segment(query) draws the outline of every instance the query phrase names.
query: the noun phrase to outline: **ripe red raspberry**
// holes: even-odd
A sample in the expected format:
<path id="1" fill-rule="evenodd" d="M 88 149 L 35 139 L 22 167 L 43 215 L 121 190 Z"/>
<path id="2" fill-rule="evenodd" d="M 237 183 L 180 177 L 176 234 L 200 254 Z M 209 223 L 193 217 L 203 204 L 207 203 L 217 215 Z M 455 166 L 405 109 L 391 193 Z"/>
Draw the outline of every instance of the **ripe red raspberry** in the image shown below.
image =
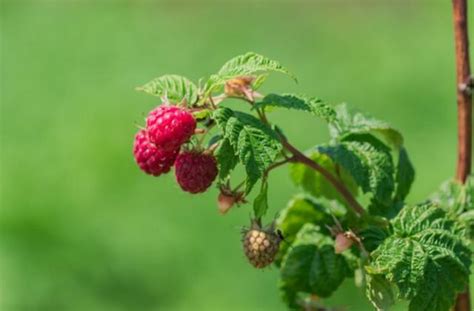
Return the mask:
<path id="1" fill-rule="evenodd" d="M 178 149 L 170 151 L 165 151 L 157 147 L 149 141 L 147 133 L 145 130 L 141 130 L 136 134 L 133 151 L 136 162 L 141 169 L 146 173 L 154 176 L 158 176 L 169 171 L 175 160 L 178 153 Z"/>
<path id="2" fill-rule="evenodd" d="M 154 143 L 157 147 L 168 151 L 177 149 L 193 135 L 196 128 L 196 121 L 191 113 L 177 106 L 161 105 L 150 112 L 146 120 L 148 134 L 149 132 L 150 141 Z"/>
<path id="3" fill-rule="evenodd" d="M 263 268 L 271 264 L 274 260 L 278 252 L 281 239 L 279 235 L 275 232 L 273 224 L 266 229 L 262 229 L 259 223 L 253 219 L 251 229 L 243 231 L 243 244 L 244 252 L 250 263 L 257 268 Z"/>
<path id="4" fill-rule="evenodd" d="M 175 171 L 177 182 L 183 190 L 192 193 L 198 193 L 206 191 L 207 189 L 212 183 L 216 177 L 218 172 L 217 165 L 215 158 L 211 155 L 190 151 L 192 152 L 186 152 L 179 154 L 175 162 Z"/>

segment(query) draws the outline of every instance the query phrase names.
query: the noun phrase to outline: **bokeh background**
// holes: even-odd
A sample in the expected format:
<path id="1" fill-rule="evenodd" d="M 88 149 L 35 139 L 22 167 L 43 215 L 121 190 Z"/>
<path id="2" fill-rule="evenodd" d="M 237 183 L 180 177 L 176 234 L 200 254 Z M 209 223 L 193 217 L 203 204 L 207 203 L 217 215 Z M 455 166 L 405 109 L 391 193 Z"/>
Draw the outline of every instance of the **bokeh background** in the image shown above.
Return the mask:
<path id="1" fill-rule="evenodd" d="M 0 311 L 59 310 L 285 310 L 277 290 L 278 270 L 257 271 L 248 265 L 241 251 L 239 229 L 249 222 L 250 206 L 234 210 L 224 217 L 217 213 L 215 189 L 196 197 L 179 191 L 172 174 L 158 178 L 146 177 L 135 165 L 131 151 L 133 135 L 147 112 L 157 104 L 157 99 L 134 91 L 134 87 L 164 73 L 177 73 L 195 79 L 214 73 L 226 59 L 247 51 L 255 51 L 279 60 L 299 77 L 299 85 L 278 74 L 272 76 L 263 90 L 304 93 L 318 96 L 332 103 L 348 102 L 354 107 L 390 122 L 405 134 L 406 144 L 417 170 L 417 179 L 408 201 L 416 202 L 423 199 L 454 173 L 456 152 L 455 83 L 451 9 L 449 0 L 305 1 L 300 0 L 262 1 L 178 1 L 32 1 L 10 0 L 1 3 L 1 192 L 0 239 Z M 328 138 L 325 125 L 311 117 L 296 113 L 274 112 L 271 117 L 302 150 Z M 287 177 L 289 172 L 284 168 L 274 173 L 270 184 L 271 206 L 270 216 L 283 208 L 296 190 Z M 363 293 L 348 281 L 328 303 L 343 306 L 348 310 L 370 310 Z"/>

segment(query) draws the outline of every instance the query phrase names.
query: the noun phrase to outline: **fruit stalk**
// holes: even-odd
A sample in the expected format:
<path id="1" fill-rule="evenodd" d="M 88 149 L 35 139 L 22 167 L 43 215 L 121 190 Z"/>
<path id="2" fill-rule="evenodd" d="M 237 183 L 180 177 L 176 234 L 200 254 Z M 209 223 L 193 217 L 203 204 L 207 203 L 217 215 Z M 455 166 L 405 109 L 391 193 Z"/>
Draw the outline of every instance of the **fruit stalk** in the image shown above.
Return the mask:
<path id="1" fill-rule="evenodd" d="M 456 180 L 464 184 L 471 171 L 472 151 L 472 100 L 473 82 L 470 70 L 468 31 L 467 4 L 467 0 L 452 0 L 453 8 L 454 29 L 455 41 L 456 63 L 457 99 L 458 121 L 458 155 L 456 173 Z M 470 311 L 470 292 L 468 286 L 465 292 L 458 295 L 455 307 L 456 311 Z"/>

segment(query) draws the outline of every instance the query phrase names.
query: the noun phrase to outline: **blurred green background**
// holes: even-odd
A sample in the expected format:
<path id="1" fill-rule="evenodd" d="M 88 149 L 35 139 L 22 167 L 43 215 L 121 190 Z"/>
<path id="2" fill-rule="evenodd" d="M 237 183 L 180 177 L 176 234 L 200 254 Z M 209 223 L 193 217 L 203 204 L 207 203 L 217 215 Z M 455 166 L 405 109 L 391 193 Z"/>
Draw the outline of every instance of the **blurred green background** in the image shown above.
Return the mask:
<path id="1" fill-rule="evenodd" d="M 405 134 L 406 144 L 417 169 L 417 179 L 408 201 L 416 202 L 424 198 L 455 172 L 456 142 L 454 60 L 450 1 L 425 0 L 333 1 L 113 1 L 2 1 L 1 14 L 1 205 L 0 228 L 0 310 L 286 310 L 278 296 L 276 268 L 258 272 L 246 262 L 240 247 L 239 227 L 249 224 L 250 209 L 247 205 L 224 216 L 218 214 L 215 202 L 216 188 L 197 197 L 179 191 L 172 174 L 158 178 L 146 177 L 135 165 L 131 151 L 135 124 L 143 124 L 143 117 L 157 103 L 157 99 L 134 91 L 134 87 L 164 73 L 182 74 L 194 79 L 213 73 L 228 58 L 247 51 L 254 51 L 279 60 L 299 77 L 298 85 L 279 75 L 272 76 L 263 90 L 291 91 L 319 96 L 332 103 L 348 102 L 354 107 L 391 122 Z M 304 149 L 328 138 L 325 125 L 313 118 L 296 113 L 276 112 L 271 116 L 297 145 Z M 270 218 L 285 205 L 295 191 L 287 177 L 288 171 L 283 168 L 272 175 Z M 328 303 L 346 306 L 347 310 L 371 310 L 362 293 L 348 281 Z"/>

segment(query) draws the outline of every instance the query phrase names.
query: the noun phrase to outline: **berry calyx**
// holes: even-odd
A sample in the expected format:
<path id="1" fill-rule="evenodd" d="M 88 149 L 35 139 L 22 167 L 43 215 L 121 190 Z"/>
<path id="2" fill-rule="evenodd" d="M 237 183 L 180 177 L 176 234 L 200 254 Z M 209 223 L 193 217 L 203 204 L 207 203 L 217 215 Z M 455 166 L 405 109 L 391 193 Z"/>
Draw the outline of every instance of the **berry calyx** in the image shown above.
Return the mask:
<path id="1" fill-rule="evenodd" d="M 196 126 L 196 121 L 191 113 L 182 108 L 165 104 L 158 107 L 151 111 L 146 119 L 147 129 L 149 135 L 150 141 L 154 143 L 157 147 L 167 151 L 179 149 L 183 143 L 187 142 L 194 133 Z"/>
<path id="2" fill-rule="evenodd" d="M 158 176 L 165 173 L 169 172 L 171 167 L 172 167 L 179 151 L 177 150 L 166 151 L 156 147 L 149 139 L 148 133 L 144 130 L 141 130 L 136 134 L 134 144 L 133 151 L 136 162 L 142 171 L 146 173 L 154 176 Z"/>
<path id="3" fill-rule="evenodd" d="M 182 190 L 192 193 L 198 193 L 206 191 L 215 179 L 218 172 L 216 159 L 212 155 L 189 150 L 188 152 L 184 152 L 178 155 L 175 162 L 176 169 L 175 170 L 176 179 Z"/>
<path id="4" fill-rule="evenodd" d="M 243 235 L 243 244 L 244 252 L 250 263 L 257 268 L 263 268 L 271 264 L 274 260 L 278 252 L 281 238 L 274 230 L 274 226 L 272 223 L 267 229 L 262 229 L 258 221 L 253 220 L 250 230 L 244 230 Z"/>

